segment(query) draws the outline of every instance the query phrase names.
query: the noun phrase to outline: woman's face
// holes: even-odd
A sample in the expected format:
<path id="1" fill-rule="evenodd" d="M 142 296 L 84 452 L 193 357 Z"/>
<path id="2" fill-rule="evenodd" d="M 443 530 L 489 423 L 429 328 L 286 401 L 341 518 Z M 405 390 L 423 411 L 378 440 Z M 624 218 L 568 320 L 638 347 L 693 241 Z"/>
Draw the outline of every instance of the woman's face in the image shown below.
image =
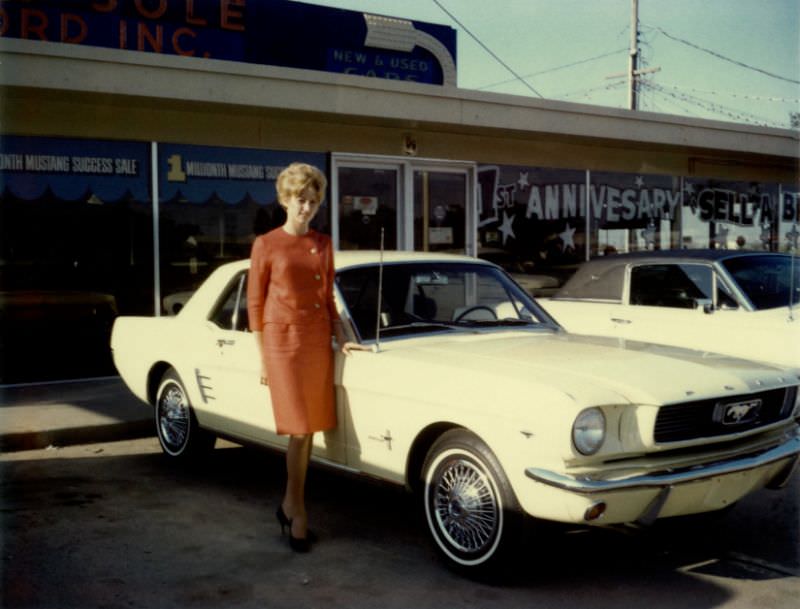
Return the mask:
<path id="1" fill-rule="evenodd" d="M 316 190 L 308 186 L 303 192 L 293 194 L 289 197 L 284 206 L 287 214 L 287 221 L 299 226 L 306 226 L 312 221 L 319 209 L 320 205 L 320 197 Z"/>

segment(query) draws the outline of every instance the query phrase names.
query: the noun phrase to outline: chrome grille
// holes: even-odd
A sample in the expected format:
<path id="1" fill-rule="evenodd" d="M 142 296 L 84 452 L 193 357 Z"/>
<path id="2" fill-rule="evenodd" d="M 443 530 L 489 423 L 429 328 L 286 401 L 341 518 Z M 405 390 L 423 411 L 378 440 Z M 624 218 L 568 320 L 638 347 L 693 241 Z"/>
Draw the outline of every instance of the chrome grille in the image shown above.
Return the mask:
<path id="1" fill-rule="evenodd" d="M 654 438 L 657 443 L 677 442 L 705 437 L 715 437 L 738 433 L 770 424 L 789 416 L 796 396 L 797 386 L 729 397 L 722 399 L 701 400 L 665 406 L 660 408 L 655 423 Z"/>

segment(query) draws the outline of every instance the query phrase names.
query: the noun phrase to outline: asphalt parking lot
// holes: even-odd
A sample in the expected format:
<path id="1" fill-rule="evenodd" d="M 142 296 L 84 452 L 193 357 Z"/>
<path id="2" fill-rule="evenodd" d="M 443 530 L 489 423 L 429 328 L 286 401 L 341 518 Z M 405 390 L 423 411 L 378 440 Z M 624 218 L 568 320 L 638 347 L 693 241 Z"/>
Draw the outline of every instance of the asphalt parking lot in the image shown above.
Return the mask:
<path id="1" fill-rule="evenodd" d="M 471 581 L 449 570 L 439 559 L 426 537 L 414 498 L 400 489 L 315 467 L 310 471 L 308 499 L 320 541 L 308 556 L 291 553 L 273 515 L 282 491 L 283 458 L 273 453 L 224 444 L 205 461 L 181 468 L 163 457 L 154 438 L 5 453 L 1 454 L 3 569 L 3 608 L 168 607 L 316 607 L 335 608 L 410 607 L 518 608 L 590 607 L 706 608 L 795 607 L 800 590 L 798 539 L 800 476 L 794 475 L 790 487 L 780 492 L 760 491 L 742 501 L 733 511 L 721 517 L 664 521 L 645 531 L 594 530 L 584 531 L 549 530 L 547 535 L 531 537 L 516 562 L 499 582 Z"/>
<path id="2" fill-rule="evenodd" d="M 131 396 L 118 379 L 1 388 L 2 448 L 0 455 L 0 539 L 2 543 L 2 608 L 166 607 L 318 607 L 333 608 L 410 607 L 521 608 L 590 606 L 594 607 L 705 608 L 795 607 L 800 590 L 800 471 L 782 492 L 758 491 L 725 515 L 660 521 L 649 530 L 566 530 L 559 527 L 532 528 L 522 553 L 500 578 L 490 582 L 469 580 L 444 565 L 427 538 L 415 498 L 399 488 L 314 466 L 310 472 L 308 498 L 319 543 L 308 556 L 291 553 L 273 515 L 282 493 L 284 466 L 282 455 L 222 442 L 207 460 L 181 466 L 164 457 L 153 434 L 150 410 Z"/>

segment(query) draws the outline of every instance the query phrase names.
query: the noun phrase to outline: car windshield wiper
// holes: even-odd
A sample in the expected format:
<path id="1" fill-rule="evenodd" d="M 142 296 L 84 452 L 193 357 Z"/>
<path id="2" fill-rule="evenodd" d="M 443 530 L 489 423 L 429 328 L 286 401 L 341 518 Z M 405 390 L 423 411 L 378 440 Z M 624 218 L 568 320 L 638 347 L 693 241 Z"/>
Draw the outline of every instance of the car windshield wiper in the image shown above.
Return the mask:
<path id="1" fill-rule="evenodd" d="M 475 327 L 516 327 L 521 326 L 540 325 L 537 321 L 515 318 L 503 318 L 505 319 L 491 320 L 462 320 L 459 324 L 464 326 Z"/>
<path id="2" fill-rule="evenodd" d="M 429 329 L 463 330 L 466 328 L 462 325 L 440 321 L 415 321 L 410 323 L 385 327 L 381 329 L 381 334 L 398 332 L 403 330 L 422 331 Z"/>

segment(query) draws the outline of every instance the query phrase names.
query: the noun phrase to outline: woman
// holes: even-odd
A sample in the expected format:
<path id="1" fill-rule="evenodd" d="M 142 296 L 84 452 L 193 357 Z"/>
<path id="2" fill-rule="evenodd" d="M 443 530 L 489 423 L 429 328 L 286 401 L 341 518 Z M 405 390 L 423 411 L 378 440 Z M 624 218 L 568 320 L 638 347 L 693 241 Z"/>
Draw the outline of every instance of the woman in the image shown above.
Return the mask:
<path id="1" fill-rule="evenodd" d="M 258 345 L 261 358 L 261 383 L 269 386 L 277 433 L 290 435 L 286 456 L 287 482 L 285 495 L 276 513 L 282 532 L 288 527 L 290 547 L 297 552 L 309 551 L 313 539 L 308 530 L 304 491 L 314 432 L 331 429 L 337 425 L 334 401 L 332 334 L 344 354 L 362 347 L 347 340 L 333 300 L 334 265 L 331 239 L 309 227 L 324 198 L 327 180 L 320 170 L 307 164 L 293 163 L 281 172 L 276 183 L 279 202 L 287 214 L 284 225 L 256 238 L 252 248 L 248 285 L 248 307 L 250 326 Z"/>

